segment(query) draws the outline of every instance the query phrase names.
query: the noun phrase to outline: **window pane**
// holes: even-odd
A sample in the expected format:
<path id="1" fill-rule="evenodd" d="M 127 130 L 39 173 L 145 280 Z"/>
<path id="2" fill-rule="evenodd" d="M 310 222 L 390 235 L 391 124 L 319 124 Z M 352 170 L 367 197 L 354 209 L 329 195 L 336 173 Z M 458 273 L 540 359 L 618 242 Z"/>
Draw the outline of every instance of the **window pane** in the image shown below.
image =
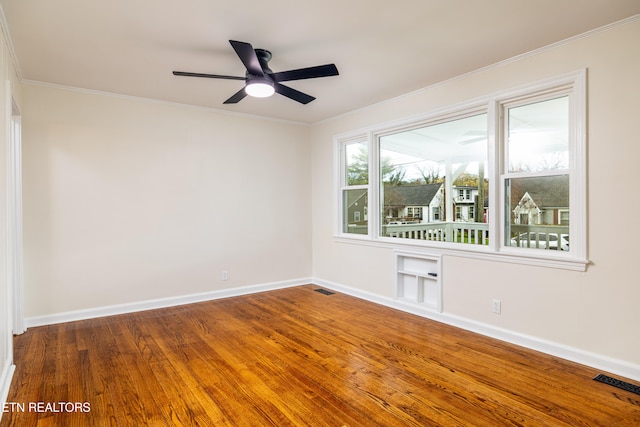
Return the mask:
<path id="1" fill-rule="evenodd" d="M 487 114 L 481 114 L 380 137 L 380 188 L 382 204 L 381 211 L 381 236 L 390 237 L 481 244 L 488 244 L 487 212 L 488 208 L 487 149 Z"/>
<path id="2" fill-rule="evenodd" d="M 569 251 L 569 226 L 568 222 L 569 210 L 569 175 L 528 178 L 515 178 L 506 180 L 506 192 L 509 202 L 507 216 L 509 220 L 506 246 L 510 246 Z"/>
<path id="3" fill-rule="evenodd" d="M 508 109 L 508 140 L 509 172 L 529 172 L 568 169 L 568 141 L 569 101 L 568 96 L 562 97 Z"/>
<path id="4" fill-rule="evenodd" d="M 365 189 L 354 189 L 343 191 L 343 233 L 360 234 L 368 234 L 368 191 Z"/>
<path id="5" fill-rule="evenodd" d="M 366 142 L 359 142 L 345 145 L 345 178 L 345 183 L 347 186 L 354 185 L 368 185 L 368 151 Z"/>

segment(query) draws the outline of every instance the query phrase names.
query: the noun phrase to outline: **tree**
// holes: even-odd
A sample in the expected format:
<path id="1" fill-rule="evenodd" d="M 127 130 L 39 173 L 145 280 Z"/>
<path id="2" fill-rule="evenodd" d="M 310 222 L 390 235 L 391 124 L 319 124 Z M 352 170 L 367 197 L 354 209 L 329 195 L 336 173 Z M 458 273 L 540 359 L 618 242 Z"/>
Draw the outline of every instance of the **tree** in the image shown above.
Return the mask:
<path id="1" fill-rule="evenodd" d="M 347 164 L 347 185 L 364 185 L 368 184 L 368 178 L 369 174 L 368 169 L 368 153 L 366 147 L 361 146 L 359 150 L 352 159 L 348 159 Z"/>
<path id="2" fill-rule="evenodd" d="M 439 171 L 439 165 L 431 165 L 433 166 L 416 167 L 423 179 L 425 184 L 439 183 L 444 182 L 444 177 L 441 177 Z"/>
<path id="3" fill-rule="evenodd" d="M 472 174 L 471 174 L 464 172 L 465 173 L 461 173 L 458 177 L 453 183 L 454 186 L 464 186 L 469 187 L 473 186 L 474 187 L 478 185 L 479 179 L 478 175 Z"/>
<path id="4" fill-rule="evenodd" d="M 380 171 L 383 182 L 391 180 L 393 176 L 401 172 L 402 177 L 403 179 L 405 173 L 404 168 L 394 165 L 389 157 L 381 157 L 380 162 Z"/>
<path id="5" fill-rule="evenodd" d="M 388 177 L 387 179 L 383 179 L 383 182 L 387 183 L 393 186 L 400 185 L 404 184 L 403 183 L 406 171 L 404 168 L 400 168 L 394 167 L 394 170 L 390 171 L 387 175 Z"/>
<path id="6" fill-rule="evenodd" d="M 356 154 L 348 161 L 347 170 L 347 183 L 350 185 L 368 185 L 369 177 L 368 153 L 366 147 L 361 146 Z M 393 179 L 395 183 L 399 178 L 400 182 L 404 177 L 404 169 L 392 164 L 391 158 L 385 157 L 380 158 L 380 171 L 383 182 Z"/>

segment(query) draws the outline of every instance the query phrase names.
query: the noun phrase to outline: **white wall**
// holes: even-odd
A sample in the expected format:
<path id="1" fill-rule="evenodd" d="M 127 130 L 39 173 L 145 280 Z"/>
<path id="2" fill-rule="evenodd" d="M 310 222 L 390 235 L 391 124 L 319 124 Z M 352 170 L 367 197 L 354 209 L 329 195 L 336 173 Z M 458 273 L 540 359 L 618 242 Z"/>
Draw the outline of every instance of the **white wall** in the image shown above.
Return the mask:
<path id="1" fill-rule="evenodd" d="M 566 348 L 622 368 L 630 376 L 640 379 L 640 341 L 638 337 L 640 290 L 637 270 L 639 250 L 635 227 L 635 213 L 640 212 L 640 197 L 635 196 L 640 154 L 637 122 L 640 115 L 640 51 L 637 44 L 640 39 L 640 20 L 636 18 L 622 25 L 561 44 L 380 104 L 319 124 L 313 128 L 313 276 L 361 292 L 388 299 L 393 296 L 392 252 L 390 248 L 347 244 L 335 241 L 333 237 L 335 209 L 333 158 L 333 135 L 431 111 L 485 95 L 585 68 L 588 69 L 588 225 L 589 258 L 593 263 L 586 272 L 578 272 L 445 256 L 443 261 L 444 317 L 459 319 L 495 331 L 507 331 L 510 336 L 524 336 L 539 343 L 549 343 L 556 349 Z M 491 313 L 491 301 L 495 298 L 502 300 L 502 315 Z"/>
<path id="2" fill-rule="evenodd" d="M 311 269 L 310 156 L 309 127 L 148 101 L 25 84 L 23 118 L 25 269 L 25 316 L 31 318 L 138 302 L 310 277 Z M 222 270 L 228 271 L 228 281 L 222 281 Z"/>

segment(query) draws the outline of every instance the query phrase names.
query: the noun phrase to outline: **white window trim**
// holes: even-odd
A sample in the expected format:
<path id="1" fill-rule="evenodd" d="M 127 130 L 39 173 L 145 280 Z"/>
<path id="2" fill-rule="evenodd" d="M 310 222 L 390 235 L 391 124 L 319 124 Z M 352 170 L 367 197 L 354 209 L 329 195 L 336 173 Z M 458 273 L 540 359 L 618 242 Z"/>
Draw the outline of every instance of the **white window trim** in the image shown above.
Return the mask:
<path id="1" fill-rule="evenodd" d="M 343 195 L 345 190 L 367 189 L 369 204 L 371 204 L 371 189 L 370 191 L 372 177 L 371 162 L 369 154 L 369 177 L 367 185 L 346 185 L 346 170 L 344 161 L 345 157 L 345 147 L 350 144 L 361 143 L 366 142 L 368 151 L 370 148 L 369 138 L 366 134 L 358 133 L 354 133 L 349 135 L 344 135 L 339 138 L 334 138 L 334 147 L 336 147 L 334 154 L 334 170 L 340 170 L 335 176 L 334 188 L 338 189 L 336 196 L 336 205 L 339 209 L 336 211 L 335 232 L 336 236 L 348 237 L 349 239 L 364 240 L 368 240 L 371 233 L 371 225 L 369 220 L 367 235 L 345 233 L 343 230 L 343 214 L 344 216 Z"/>
<path id="2" fill-rule="evenodd" d="M 570 159 L 569 168 L 564 171 L 556 171 L 560 174 L 568 172 L 570 177 L 570 214 L 569 235 L 578 237 L 571 240 L 571 253 L 564 253 L 542 254 L 544 259 L 551 259 L 560 261 L 564 259 L 573 264 L 578 263 L 584 263 L 584 270 L 589 263 L 587 256 L 587 204 L 586 185 L 587 173 L 586 150 L 586 70 L 584 69 L 573 73 L 518 88 L 505 93 L 495 100 L 497 110 L 501 109 L 501 105 L 508 103 L 519 97 L 526 97 L 531 98 L 532 93 L 541 98 L 547 93 L 555 93 L 565 86 L 571 88 L 570 92 L 569 147 Z M 506 222 L 504 207 L 505 206 L 504 182 L 507 168 L 506 149 L 503 156 L 500 160 L 501 171 L 498 190 L 500 195 L 500 211 L 493 217 L 499 217 L 500 225 Z M 498 236 L 499 252 L 520 257 L 520 251 L 531 252 L 528 257 L 541 258 L 536 249 L 516 248 L 504 245 L 502 236 Z M 518 177 L 527 177 L 536 176 L 536 173 L 518 173 Z M 501 228 L 495 230 L 501 232 Z M 550 174 L 540 174 L 546 176 Z"/>
<path id="3" fill-rule="evenodd" d="M 580 271 L 585 271 L 589 263 L 587 245 L 587 202 L 586 119 L 587 99 L 586 88 L 587 72 L 585 68 L 577 71 L 489 95 L 449 107 L 334 136 L 334 170 L 336 197 L 334 239 L 338 242 L 391 248 L 395 249 L 424 248 L 434 252 L 456 256 Z M 488 159 L 489 193 L 500 197 L 492 197 L 489 202 L 489 244 L 485 246 L 465 245 L 449 242 L 420 241 L 379 236 L 380 222 L 379 208 L 380 204 L 378 163 L 379 159 L 378 141 L 380 136 L 427 123 L 431 124 L 471 114 L 475 112 L 487 112 L 488 128 Z M 505 222 L 505 194 L 502 186 L 504 182 L 505 160 L 499 149 L 501 131 L 500 112 L 503 104 L 521 97 L 529 97 L 555 91 L 564 86 L 571 87 L 570 130 L 570 183 L 570 236 L 577 236 L 571 240 L 571 252 L 550 252 L 533 249 L 519 248 L 504 245 L 502 226 Z M 367 140 L 369 155 L 369 181 L 367 186 L 369 205 L 376 214 L 368 215 L 368 235 L 345 234 L 342 229 L 343 208 L 342 203 L 344 167 L 341 156 L 344 144 Z"/>

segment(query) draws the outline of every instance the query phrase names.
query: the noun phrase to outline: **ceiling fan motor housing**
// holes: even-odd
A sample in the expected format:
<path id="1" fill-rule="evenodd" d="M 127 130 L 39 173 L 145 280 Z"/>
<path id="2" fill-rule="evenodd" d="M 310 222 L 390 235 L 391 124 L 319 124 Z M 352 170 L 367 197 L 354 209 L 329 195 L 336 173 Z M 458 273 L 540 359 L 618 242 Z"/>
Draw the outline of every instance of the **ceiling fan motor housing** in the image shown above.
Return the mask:
<path id="1" fill-rule="evenodd" d="M 262 69 L 265 75 L 257 75 L 253 74 L 249 71 L 246 72 L 247 85 L 254 84 L 265 84 L 273 87 L 274 81 L 272 77 L 273 71 L 268 67 L 268 63 L 272 56 L 271 52 L 267 50 L 261 49 L 254 49 L 259 62 Z"/>
<path id="2" fill-rule="evenodd" d="M 261 67 L 265 73 L 272 74 L 272 70 L 268 67 L 268 63 L 272 57 L 272 55 L 270 51 L 263 49 L 254 49 L 259 61 Z"/>

